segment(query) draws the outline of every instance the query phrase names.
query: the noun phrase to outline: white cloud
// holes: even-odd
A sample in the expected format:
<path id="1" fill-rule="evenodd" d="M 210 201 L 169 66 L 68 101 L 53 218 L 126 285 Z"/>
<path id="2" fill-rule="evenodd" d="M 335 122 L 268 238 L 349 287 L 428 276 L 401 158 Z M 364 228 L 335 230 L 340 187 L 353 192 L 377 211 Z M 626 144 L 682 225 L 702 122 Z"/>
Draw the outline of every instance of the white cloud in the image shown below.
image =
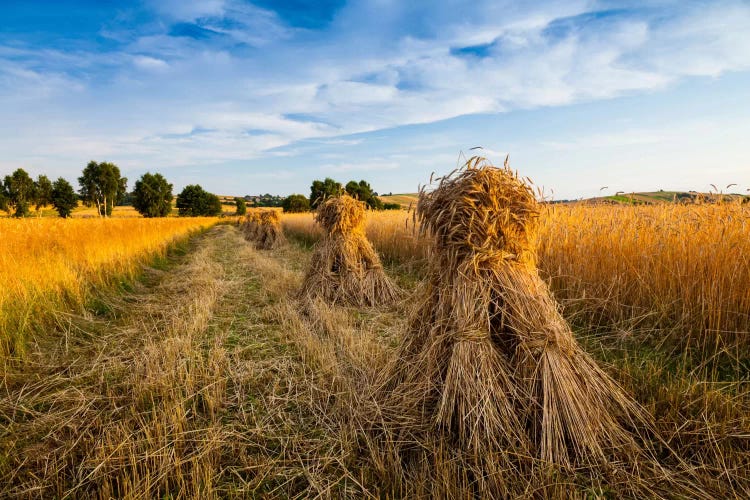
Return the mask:
<path id="1" fill-rule="evenodd" d="M 133 64 L 138 68 L 145 70 L 149 70 L 158 71 L 167 69 L 170 66 L 164 60 L 152 57 L 146 56 L 138 55 L 133 57 Z"/>
<path id="2" fill-rule="evenodd" d="M 290 149 L 268 151 L 306 139 L 326 140 L 328 146 L 359 147 L 361 140 L 341 136 L 412 124 L 424 124 L 468 114 L 492 113 L 605 99 L 628 93 L 663 89 L 689 76 L 711 76 L 750 69 L 750 5 L 738 1 L 696 5 L 664 4 L 626 14 L 595 15 L 596 1 L 563 1 L 531 3 L 480 1 L 464 6 L 451 1 L 418 8 L 399 2 L 361 1 L 347 4 L 324 31 L 293 29 L 274 12 L 234 0 L 152 2 L 161 19 L 139 34 L 111 34 L 120 44 L 116 50 L 101 52 L 82 46 L 73 51 L 19 44 L 0 45 L 0 103 L 6 122 L 0 142 L 7 158 L 35 158 L 61 165 L 78 164 L 85 158 L 118 155 L 137 165 L 197 166 L 269 156 L 281 157 L 297 154 Z M 561 149 L 648 145 L 663 134 L 653 130 L 589 138 L 587 142 L 551 141 L 546 146 Z M 366 160 L 363 164 L 325 163 L 327 170 L 337 171 L 397 168 L 399 162 Z M 192 23 L 220 35 L 209 39 L 169 35 L 173 23 Z M 455 49 L 483 45 L 485 54 L 461 56 Z M 504 159 L 502 152 L 493 150 L 494 162 Z"/>

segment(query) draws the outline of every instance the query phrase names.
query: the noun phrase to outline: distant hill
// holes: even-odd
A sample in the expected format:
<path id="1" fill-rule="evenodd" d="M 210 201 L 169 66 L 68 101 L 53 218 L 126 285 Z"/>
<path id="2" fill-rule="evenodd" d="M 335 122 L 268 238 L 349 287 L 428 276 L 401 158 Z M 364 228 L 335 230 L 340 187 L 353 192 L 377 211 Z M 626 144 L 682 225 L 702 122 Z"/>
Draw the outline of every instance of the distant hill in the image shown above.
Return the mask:
<path id="1" fill-rule="evenodd" d="M 744 195 L 734 193 L 730 194 L 702 193 L 691 191 L 687 192 L 683 191 L 667 191 L 662 190 L 651 192 L 642 192 L 626 193 L 620 192 L 614 195 L 597 197 L 581 200 L 560 200 L 555 202 L 572 203 L 578 202 L 597 203 L 624 204 L 644 204 L 681 203 L 685 204 L 700 203 L 714 203 L 719 201 L 730 202 L 738 199 L 748 199 Z"/>
<path id="2" fill-rule="evenodd" d="M 408 193 L 406 194 L 394 194 L 382 196 L 377 196 L 385 203 L 397 203 L 401 205 L 405 209 L 409 208 L 410 204 L 413 208 L 415 206 L 418 198 L 418 193 Z"/>
<path id="3" fill-rule="evenodd" d="M 643 204 L 678 203 L 715 202 L 722 198 L 725 203 L 740 198 L 750 201 L 750 197 L 739 194 L 721 194 L 675 191 L 655 191 L 651 192 L 619 193 L 614 195 L 577 200 L 552 200 L 552 203 L 581 203 L 628 204 Z M 404 194 L 396 194 L 378 197 L 385 203 L 398 203 L 404 208 L 415 206 L 418 198 L 418 193 L 406 193 Z"/>

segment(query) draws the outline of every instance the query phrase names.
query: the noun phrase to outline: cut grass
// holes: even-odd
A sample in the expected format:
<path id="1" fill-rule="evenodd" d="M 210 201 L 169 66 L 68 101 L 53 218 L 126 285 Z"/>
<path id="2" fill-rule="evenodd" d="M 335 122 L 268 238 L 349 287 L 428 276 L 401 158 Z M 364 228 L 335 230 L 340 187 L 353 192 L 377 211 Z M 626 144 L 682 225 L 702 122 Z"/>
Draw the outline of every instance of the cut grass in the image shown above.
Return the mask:
<path id="1" fill-rule="evenodd" d="M 7 372 L 0 387 L 0 497 L 22 497 L 251 498 L 415 498 L 429 491 L 427 482 L 404 483 L 385 473 L 362 429 L 376 409 L 369 395 L 374 382 L 401 342 L 408 303 L 385 309 L 332 307 L 317 302 L 309 315 L 301 315 L 294 295 L 310 260 L 310 250 L 294 243 L 272 252 L 257 251 L 231 226 L 219 226 L 192 240 L 184 256 L 170 256 L 159 269 L 148 270 L 130 292 L 103 294 L 111 310 L 102 316 L 66 314 L 60 322 L 60 335 L 47 337 L 47 343 L 31 345 L 30 362 Z M 745 382 L 713 383 L 706 372 L 681 364 L 681 355 L 658 343 L 644 347 L 637 334 L 606 335 L 577 323 L 579 342 L 655 417 L 655 425 L 681 455 L 690 457 L 690 464 L 715 498 L 750 497 L 750 390 Z M 579 497 L 619 496 L 621 491 L 608 484 L 593 484 L 584 473 L 557 489 L 529 490 L 529 496 L 561 496 L 565 490 Z M 397 266 L 385 266 L 404 287 L 411 290 L 416 280 Z M 471 494 L 465 489 L 444 492 L 460 498 Z M 583 318 L 570 303 L 573 318 Z"/>

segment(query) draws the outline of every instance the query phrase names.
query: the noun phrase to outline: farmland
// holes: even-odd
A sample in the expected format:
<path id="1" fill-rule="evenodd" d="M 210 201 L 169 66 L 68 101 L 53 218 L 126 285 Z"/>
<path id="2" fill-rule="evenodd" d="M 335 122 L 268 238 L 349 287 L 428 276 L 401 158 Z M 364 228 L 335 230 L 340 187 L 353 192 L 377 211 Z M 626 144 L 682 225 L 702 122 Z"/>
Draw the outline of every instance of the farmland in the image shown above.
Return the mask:
<path id="1" fill-rule="evenodd" d="M 257 250 L 233 224 L 220 224 L 198 234 L 196 229 L 213 225 L 216 219 L 28 220 L 0 220 L 4 240 L 17 242 L 2 251 L 3 283 L 16 283 L 3 291 L 3 321 L 33 319 L 24 337 L 10 338 L 7 324 L 4 384 L 0 404 L 3 431 L 0 437 L 0 496 L 81 496 L 292 497 L 415 496 L 431 490 L 429 482 L 407 482 L 381 464 L 366 429 L 374 385 L 401 345 L 413 301 L 408 299 L 387 307 L 331 306 L 318 301 L 301 308 L 297 296 L 314 244 L 323 234 L 310 214 L 290 214 L 281 218 L 288 243 L 271 250 Z M 683 470 L 692 496 L 746 496 L 750 486 L 748 440 L 750 425 L 748 281 L 750 274 L 750 217 L 745 204 L 688 206 L 557 206 L 543 208 L 537 243 L 540 268 L 582 346 L 653 416 L 655 429 L 684 464 L 662 451 L 662 466 Z M 387 274 L 411 297 L 425 276 L 428 242 L 415 233 L 412 213 L 368 212 L 364 229 L 385 263 Z M 544 496 L 607 495 L 626 486 L 594 475 L 557 477 L 535 474 L 520 480 Z"/>
<path id="2" fill-rule="evenodd" d="M 641 328 L 658 328 L 660 332 L 691 341 L 693 346 L 719 345 L 726 347 L 744 344 L 744 332 L 750 331 L 750 290 L 743 285 L 750 277 L 750 263 L 747 256 L 750 251 L 750 212 L 740 203 L 718 205 L 598 206 L 576 205 L 548 207 L 543 217 L 538 239 L 541 269 L 551 282 L 556 295 L 576 317 L 585 318 L 587 326 L 632 331 Z M 406 266 L 417 267 L 427 254 L 426 241 L 417 237 L 411 215 L 403 212 L 371 213 L 367 221 L 367 234 L 382 256 L 391 262 Z M 298 240 L 310 245 L 320 237 L 321 232 L 310 214 L 293 214 L 284 218 L 285 229 Z"/>
<path id="3" fill-rule="evenodd" d="M 0 256 L 0 281 L 3 285 L 0 291 L 0 356 L 5 358 L 11 355 L 22 356 L 29 336 L 54 328 L 65 322 L 65 313 L 70 310 L 79 310 L 107 288 L 131 280 L 141 272 L 142 265 L 163 254 L 169 246 L 192 233 L 215 223 L 216 219 L 196 218 L 135 219 L 123 218 L 84 220 L 66 220 L 55 218 L 0 219 L 0 238 L 2 245 Z"/>

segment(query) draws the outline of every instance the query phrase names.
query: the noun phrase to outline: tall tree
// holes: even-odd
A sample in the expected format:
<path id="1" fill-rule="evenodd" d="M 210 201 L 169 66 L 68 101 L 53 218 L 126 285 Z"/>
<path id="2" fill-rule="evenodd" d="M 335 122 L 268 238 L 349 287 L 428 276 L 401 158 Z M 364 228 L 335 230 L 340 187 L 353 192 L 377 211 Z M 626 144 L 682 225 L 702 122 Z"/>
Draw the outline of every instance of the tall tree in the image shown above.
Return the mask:
<path id="1" fill-rule="evenodd" d="M 9 201 L 4 182 L 0 181 L 0 210 L 5 211 L 9 211 Z"/>
<path id="2" fill-rule="evenodd" d="M 119 168 L 112 163 L 90 161 L 79 179 L 81 198 L 87 206 L 95 205 L 100 216 L 110 216 L 114 206 L 122 200 L 126 194 L 127 178 L 121 176 Z"/>
<path id="3" fill-rule="evenodd" d="M 45 206 L 52 204 L 52 196 L 53 184 L 46 175 L 39 175 L 37 179 L 35 187 L 36 191 L 35 202 L 35 209 L 38 211 Z"/>
<path id="4" fill-rule="evenodd" d="M 221 202 L 217 195 L 207 192 L 199 185 L 188 185 L 177 196 L 176 204 L 180 216 L 217 216 L 222 214 L 222 207 Z"/>
<path id="5" fill-rule="evenodd" d="M 244 198 L 240 197 L 236 197 L 235 199 L 236 209 L 236 215 L 241 216 L 246 214 L 247 212 L 246 203 Z"/>
<path id="6" fill-rule="evenodd" d="M 66 218 L 70 216 L 72 212 L 78 205 L 78 197 L 75 192 L 73 186 L 63 178 L 59 177 L 52 185 L 51 203 L 55 208 L 60 216 L 61 217 Z"/>
<path id="7" fill-rule="evenodd" d="M 326 178 L 324 181 L 314 180 L 311 186 L 310 204 L 313 209 L 317 208 L 318 205 L 327 198 L 333 196 L 340 194 L 342 187 L 340 183 L 330 178 Z"/>
<path id="8" fill-rule="evenodd" d="M 164 217 L 170 214 L 172 207 L 171 203 L 173 199 L 172 188 L 174 187 L 160 174 L 145 173 L 135 184 L 132 202 L 134 208 L 145 217 Z"/>
<path id="9" fill-rule="evenodd" d="M 293 194 L 284 199 L 282 205 L 284 213 L 293 213 L 308 212 L 310 209 L 310 204 L 308 199 L 304 195 L 300 194 Z"/>
<path id="10" fill-rule="evenodd" d="M 23 217 L 29 215 L 29 204 L 35 201 L 36 193 L 36 186 L 33 180 L 25 170 L 19 168 L 10 175 L 6 176 L 4 180 L 4 189 L 7 200 L 6 204 L 11 208 L 14 208 L 14 217 Z"/>
<path id="11" fill-rule="evenodd" d="M 380 210 L 384 209 L 382 201 L 378 198 L 377 193 L 373 191 L 369 183 L 364 180 L 357 182 L 353 180 L 346 184 L 345 190 L 349 195 L 358 199 L 366 203 L 369 208 Z"/>

